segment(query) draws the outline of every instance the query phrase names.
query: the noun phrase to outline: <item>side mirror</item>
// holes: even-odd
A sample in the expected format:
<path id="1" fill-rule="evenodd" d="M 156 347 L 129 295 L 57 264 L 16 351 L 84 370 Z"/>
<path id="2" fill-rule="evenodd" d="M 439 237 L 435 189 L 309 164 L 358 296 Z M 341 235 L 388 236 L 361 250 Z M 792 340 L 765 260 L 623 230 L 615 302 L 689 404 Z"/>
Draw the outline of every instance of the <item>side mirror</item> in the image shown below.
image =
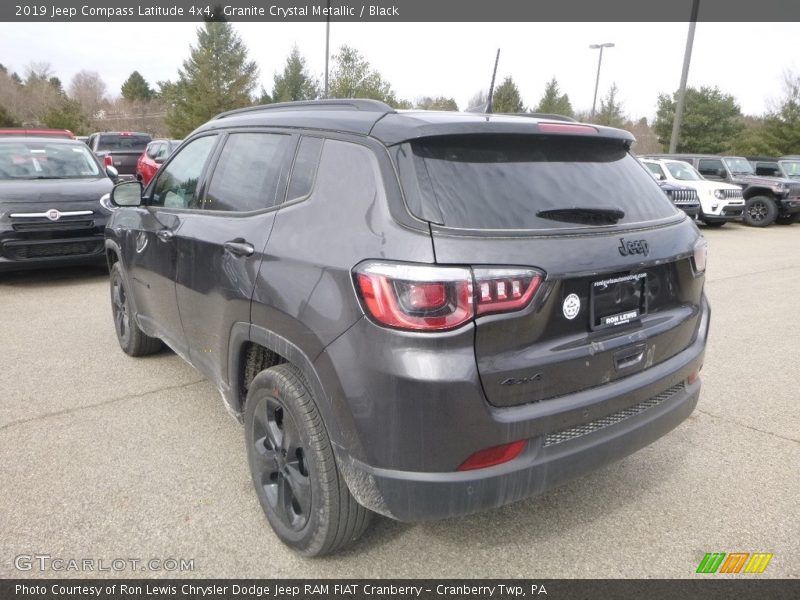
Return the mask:
<path id="1" fill-rule="evenodd" d="M 167 157 L 161 156 L 159 156 L 153 159 L 156 164 L 162 164 L 165 162 L 166 158 Z"/>
<path id="2" fill-rule="evenodd" d="M 654 174 L 655 178 L 659 181 L 665 181 L 666 179 L 665 175 L 660 173 L 656 174 Z"/>
<path id="3" fill-rule="evenodd" d="M 142 183 L 138 181 L 126 181 L 116 185 L 112 190 L 110 196 L 111 204 L 117 207 L 136 207 L 141 205 L 143 189 Z"/>
<path id="4" fill-rule="evenodd" d="M 105 169 L 107 176 L 113 181 L 111 182 L 117 183 L 119 176 L 118 170 L 115 167 L 111 166 L 107 166 Z"/>

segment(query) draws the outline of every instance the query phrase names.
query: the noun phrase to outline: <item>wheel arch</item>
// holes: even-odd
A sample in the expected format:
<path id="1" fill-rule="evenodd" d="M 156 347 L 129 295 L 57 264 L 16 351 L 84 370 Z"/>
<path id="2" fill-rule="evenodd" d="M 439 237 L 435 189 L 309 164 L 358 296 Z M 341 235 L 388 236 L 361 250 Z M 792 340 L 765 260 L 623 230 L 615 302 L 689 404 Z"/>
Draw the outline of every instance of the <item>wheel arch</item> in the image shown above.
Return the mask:
<path id="1" fill-rule="evenodd" d="M 769 188 L 758 186 L 749 186 L 743 190 L 743 199 L 748 200 L 757 196 L 762 196 L 766 197 L 770 199 L 774 202 L 776 201 L 774 194 Z"/>

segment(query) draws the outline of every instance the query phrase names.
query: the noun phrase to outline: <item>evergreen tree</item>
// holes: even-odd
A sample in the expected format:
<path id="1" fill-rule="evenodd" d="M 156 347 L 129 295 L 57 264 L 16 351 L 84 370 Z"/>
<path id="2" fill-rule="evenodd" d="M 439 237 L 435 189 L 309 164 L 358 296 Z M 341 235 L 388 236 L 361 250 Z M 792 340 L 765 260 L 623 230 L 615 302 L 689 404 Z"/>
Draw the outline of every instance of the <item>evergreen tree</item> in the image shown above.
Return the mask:
<path id="1" fill-rule="evenodd" d="M 495 89 L 492 100 L 492 111 L 496 113 L 516 113 L 525 112 L 520 93 L 511 76 L 505 78 L 502 84 Z"/>
<path id="2" fill-rule="evenodd" d="M 369 98 L 383 101 L 392 106 L 396 106 L 398 102 L 389 82 L 385 80 L 379 72 L 373 68 L 357 49 L 342 45 L 337 54 L 333 56 L 333 66 L 329 83 L 329 98 Z"/>
<path id="3" fill-rule="evenodd" d="M 426 110 L 453 111 L 458 111 L 459 109 L 457 104 L 454 99 L 441 96 L 436 98 L 426 96 L 418 99 L 416 102 L 415 107 L 419 109 Z"/>
<path id="4" fill-rule="evenodd" d="M 294 46 L 286 61 L 283 73 L 275 74 L 271 102 L 284 102 L 316 99 L 320 95 L 318 83 L 307 71 L 305 59 L 301 55 L 296 45 Z"/>
<path id="5" fill-rule="evenodd" d="M 146 102 L 152 99 L 154 94 L 148 83 L 140 73 L 135 69 L 121 87 L 121 94 L 124 99 L 130 102 Z"/>
<path id="6" fill-rule="evenodd" d="M 560 94 L 558 83 L 554 76 L 547 84 L 543 95 L 537 107 L 533 112 L 556 114 L 573 117 L 574 113 L 571 103 L 567 94 Z"/>
<path id="7" fill-rule="evenodd" d="M 251 95 L 256 85 L 258 70 L 255 62 L 248 60 L 247 48 L 229 22 L 207 22 L 197 31 L 198 37 L 197 46 L 191 47 L 190 57 L 184 61 L 177 82 L 165 86 L 165 97 L 168 107 L 165 121 L 172 137 L 184 137 L 195 128 L 221 112 L 251 105 L 252 101 Z"/>
<path id="8" fill-rule="evenodd" d="M 625 126 L 626 120 L 622 112 L 622 105 L 618 102 L 617 97 L 618 89 L 616 83 L 613 83 L 608 92 L 605 98 L 601 99 L 601 105 L 600 110 L 595 117 L 595 121 L 597 124 L 620 128 Z"/>

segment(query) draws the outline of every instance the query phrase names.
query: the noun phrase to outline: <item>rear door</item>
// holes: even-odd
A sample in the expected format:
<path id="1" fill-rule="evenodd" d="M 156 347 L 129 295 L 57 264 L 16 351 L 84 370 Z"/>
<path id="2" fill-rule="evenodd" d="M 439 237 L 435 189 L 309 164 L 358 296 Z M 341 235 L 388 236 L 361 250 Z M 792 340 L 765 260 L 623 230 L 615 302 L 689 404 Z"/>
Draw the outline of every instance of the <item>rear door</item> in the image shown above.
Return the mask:
<path id="1" fill-rule="evenodd" d="M 176 233 L 187 215 L 196 208 L 199 198 L 199 184 L 202 180 L 205 167 L 217 142 L 219 135 L 208 135 L 197 138 L 184 147 L 159 173 L 157 178 L 149 188 L 145 206 L 135 209 L 126 215 L 124 233 L 126 267 L 130 277 L 139 320 L 146 332 L 164 339 L 176 351 L 188 356 L 184 334 L 178 311 L 175 290 L 177 255 Z"/>
<path id="2" fill-rule="evenodd" d="M 536 402 L 598 386 L 657 364 L 689 346 L 697 330 L 703 277 L 695 277 L 689 257 L 699 233 L 668 200 L 654 180 L 618 140 L 541 135 L 537 136 L 453 136 L 414 141 L 401 153 L 412 158 L 399 168 L 407 183 L 409 167 L 419 176 L 419 186 L 404 185 L 409 206 L 418 206 L 438 222 L 431 225 L 437 263 L 473 266 L 477 313 L 475 343 L 476 360 L 487 400 L 498 407 Z M 524 301 L 535 272 L 542 278 L 531 301 Z"/>
<path id="3" fill-rule="evenodd" d="M 202 209 L 185 217 L 177 233 L 177 295 L 180 312 L 193 364 L 218 385 L 225 381 L 229 335 L 235 322 L 250 323 L 250 302 L 263 251 L 271 232 L 278 204 L 284 199 L 289 165 L 296 140 L 293 135 L 260 131 L 243 131 L 228 134 L 218 154 L 208 182 L 204 188 Z"/>

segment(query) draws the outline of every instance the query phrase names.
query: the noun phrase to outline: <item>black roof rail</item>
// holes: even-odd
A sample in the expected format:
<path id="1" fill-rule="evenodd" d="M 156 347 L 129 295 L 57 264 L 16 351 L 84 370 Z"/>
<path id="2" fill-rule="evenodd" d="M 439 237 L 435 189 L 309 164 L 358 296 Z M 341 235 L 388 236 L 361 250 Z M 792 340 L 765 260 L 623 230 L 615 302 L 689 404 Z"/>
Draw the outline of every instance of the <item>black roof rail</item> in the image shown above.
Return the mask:
<path id="1" fill-rule="evenodd" d="M 383 102 L 371 99 L 325 99 L 321 100 L 288 102 L 251 106 L 224 112 L 213 118 L 215 120 L 235 115 L 272 110 L 282 110 L 286 111 L 323 109 L 324 110 L 356 110 L 365 112 L 378 113 L 382 115 L 396 112 L 394 108 Z"/>

